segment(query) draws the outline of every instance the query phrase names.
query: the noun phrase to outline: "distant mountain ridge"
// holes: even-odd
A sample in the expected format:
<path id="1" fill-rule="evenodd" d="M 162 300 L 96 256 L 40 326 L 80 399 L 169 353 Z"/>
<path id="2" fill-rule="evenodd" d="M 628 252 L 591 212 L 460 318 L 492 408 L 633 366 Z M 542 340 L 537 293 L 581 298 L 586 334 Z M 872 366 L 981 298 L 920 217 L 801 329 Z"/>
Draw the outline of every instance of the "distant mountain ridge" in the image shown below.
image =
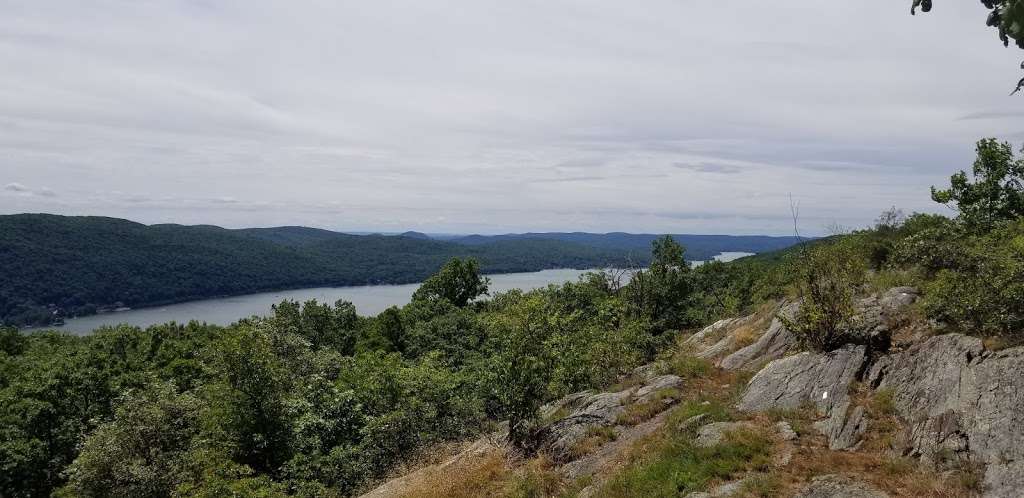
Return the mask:
<path id="1" fill-rule="evenodd" d="M 663 235 L 657 234 L 633 234 L 621 232 L 613 232 L 604 234 L 581 232 L 549 232 L 495 235 L 471 235 L 446 239 L 452 242 L 469 245 L 483 245 L 501 241 L 531 239 L 556 240 L 581 244 L 597 248 L 627 251 L 634 253 L 647 253 L 655 239 Z M 722 252 L 743 252 L 758 253 L 779 250 L 796 244 L 799 240 L 792 236 L 750 236 L 716 235 L 671 234 L 675 240 L 686 247 L 686 257 L 690 260 L 707 260 Z"/>
<path id="2" fill-rule="evenodd" d="M 485 273 L 523 272 L 555 268 L 595 268 L 627 264 L 644 265 L 650 260 L 650 242 L 655 235 L 562 233 L 456 237 L 451 240 L 437 240 L 416 231 L 395 235 L 355 235 L 301 226 L 231 229 L 208 225 L 143 224 L 121 219 L 101 217 L 74 217 L 40 214 L 0 215 L 0 324 L 45 326 L 65 316 L 86 315 L 121 306 L 142 307 L 214 297 L 303 287 L 411 283 L 423 280 L 452 257 L 476 257 Z M 689 259 L 705 259 L 724 251 L 762 252 L 789 245 L 772 237 L 684 236 L 679 240 L 688 246 Z"/>

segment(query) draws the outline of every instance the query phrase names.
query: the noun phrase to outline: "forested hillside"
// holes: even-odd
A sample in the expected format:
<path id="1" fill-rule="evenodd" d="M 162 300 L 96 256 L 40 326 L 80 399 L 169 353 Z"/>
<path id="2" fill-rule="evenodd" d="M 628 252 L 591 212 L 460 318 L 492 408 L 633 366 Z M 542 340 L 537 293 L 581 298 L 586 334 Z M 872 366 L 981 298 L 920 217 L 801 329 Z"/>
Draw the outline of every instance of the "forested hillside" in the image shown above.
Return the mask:
<path id="1" fill-rule="evenodd" d="M 410 237 L 373 235 L 359 236 L 301 227 L 231 230 L 212 226 L 146 225 L 118 219 L 27 214 L 0 216 L 0 267 L 3 271 L 0 287 L 0 322 L 14 325 L 49 324 L 57 317 L 90 314 L 105 308 L 120 306 L 135 307 L 259 291 L 322 285 L 350 285 L 415 282 L 424 279 L 452 257 L 475 257 L 486 273 L 528 271 L 552 268 L 591 268 L 618 264 L 627 261 L 625 253 L 564 242 L 528 239 L 476 247 Z M 641 255 L 631 258 L 642 263 L 648 256 Z"/>
<path id="2" fill-rule="evenodd" d="M 137 307 L 221 296 L 299 287 L 407 283 L 421 281 L 452 257 L 472 257 L 478 260 L 484 273 L 522 272 L 554 268 L 591 268 L 647 264 L 651 259 L 650 245 L 655 236 L 620 234 L 530 234 L 481 238 L 476 236 L 454 241 L 433 240 L 421 233 L 408 232 L 398 236 L 356 235 L 298 226 L 230 230 L 213 226 L 145 225 L 121 219 L 25 214 L 0 217 L 0 268 L 4 268 L 0 297 L 0 323 L 15 325 L 46 325 L 67 316 L 87 315 L 113 307 Z M 705 259 L 724 251 L 763 251 L 793 244 L 792 237 L 675 236 L 696 242 L 698 255 L 688 255 L 688 259 Z"/>

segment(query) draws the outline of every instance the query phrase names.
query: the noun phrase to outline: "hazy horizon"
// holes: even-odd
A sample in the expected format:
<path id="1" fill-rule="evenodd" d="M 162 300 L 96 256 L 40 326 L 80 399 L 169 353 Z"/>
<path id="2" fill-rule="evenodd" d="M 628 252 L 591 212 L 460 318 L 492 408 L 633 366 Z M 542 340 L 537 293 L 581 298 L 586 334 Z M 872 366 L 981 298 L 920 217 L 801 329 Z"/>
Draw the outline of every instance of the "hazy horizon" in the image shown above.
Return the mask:
<path id="1" fill-rule="evenodd" d="M 891 205 L 911 211 L 945 212 L 928 198 L 928 186 L 945 184 L 953 170 L 970 168 L 976 139 L 989 136 L 1021 142 L 1023 109 L 1005 94 L 1020 75 L 1016 50 L 995 50 L 996 38 L 975 2 L 948 2 L 926 16 L 910 17 L 907 1 L 730 3 L 658 0 L 640 7 L 616 2 L 323 2 L 293 3 L 184 0 L 161 2 L 0 2 L 0 63 L 8 70 L 0 84 L 0 214 L 27 212 L 120 217 L 147 223 L 211 224 L 228 227 L 299 225 L 332 230 L 488 234 L 556 231 L 791 235 L 790 194 L 800 205 L 801 233 L 821 236 L 833 225 L 860 229 Z"/>
<path id="2" fill-rule="evenodd" d="M 741 234 L 727 233 L 658 232 L 633 232 L 621 230 L 601 231 L 585 231 L 569 229 L 561 230 L 526 230 L 519 232 L 447 232 L 417 229 L 379 230 L 352 230 L 316 227 L 303 225 L 263 225 L 241 226 L 228 226 L 209 223 L 201 223 L 189 224 L 170 222 L 147 223 L 129 218 L 100 215 L 92 215 L 86 214 L 80 215 L 39 212 L 27 213 L 0 213 L 0 216 L 9 215 L 32 215 L 36 214 L 78 217 L 102 217 L 119 219 L 151 226 L 164 224 L 190 226 L 215 226 L 228 229 L 263 229 L 292 227 L 309 228 L 327 230 L 339 233 L 354 235 L 400 235 L 407 232 L 417 232 L 433 237 L 454 237 L 476 235 L 488 236 L 509 235 L 517 235 L 529 233 L 581 233 L 602 234 L 623 233 L 633 235 L 660 235 L 664 234 L 681 235 L 727 236 L 760 236 L 783 237 L 792 236 L 792 233 L 777 235 L 758 233 Z"/>

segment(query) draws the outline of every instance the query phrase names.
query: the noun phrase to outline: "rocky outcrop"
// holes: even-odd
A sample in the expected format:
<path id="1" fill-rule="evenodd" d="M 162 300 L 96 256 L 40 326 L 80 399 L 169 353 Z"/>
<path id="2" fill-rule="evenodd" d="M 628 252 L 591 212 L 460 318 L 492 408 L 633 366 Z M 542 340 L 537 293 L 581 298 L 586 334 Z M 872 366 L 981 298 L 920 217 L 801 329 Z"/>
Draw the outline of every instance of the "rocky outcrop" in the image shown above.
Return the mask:
<path id="1" fill-rule="evenodd" d="M 848 390 L 863 366 L 865 359 L 864 346 L 847 346 L 832 352 L 819 354 L 804 352 L 771 362 L 751 379 L 737 407 L 744 412 L 763 411 L 775 409 L 796 409 L 806 405 L 812 405 L 823 415 L 831 413 L 833 407 L 849 399 Z"/>
<path id="2" fill-rule="evenodd" d="M 587 392 L 572 394 L 542 409 L 542 414 L 548 419 L 561 412 L 569 412 L 566 416 L 558 418 L 541 429 L 541 445 L 557 462 L 567 462 L 573 459 L 573 449 L 588 436 L 592 429 L 603 427 L 611 427 L 618 424 L 618 417 L 625 411 L 628 404 L 654 402 L 661 391 L 681 387 L 683 382 L 680 377 L 673 375 L 663 375 L 649 378 L 644 385 L 622 391 L 597 393 Z"/>
<path id="3" fill-rule="evenodd" d="M 846 400 L 833 408 L 828 418 L 814 424 L 815 428 L 829 439 L 829 448 L 833 450 L 839 450 L 856 449 L 859 445 L 862 436 L 868 428 L 868 419 L 862 406 L 857 406 L 850 410 L 850 401 Z"/>
<path id="4" fill-rule="evenodd" d="M 757 368 L 765 363 L 782 357 L 796 346 L 796 338 L 784 325 L 780 319 L 774 317 L 767 331 L 760 336 L 757 341 L 730 354 L 719 362 L 719 367 L 731 370 Z M 799 305 L 792 304 L 783 308 L 782 312 L 792 316 Z"/>
<path id="5" fill-rule="evenodd" d="M 1017 496 L 1020 489 L 1024 488 L 1024 346 L 996 352 L 987 351 L 979 339 L 956 334 L 949 334 L 931 338 L 902 352 L 881 358 L 871 369 L 868 379 L 877 389 L 891 392 L 894 407 L 907 426 L 899 442 L 903 454 L 921 458 L 924 462 L 939 465 L 960 461 L 973 461 L 985 464 L 985 494 L 992 497 Z"/>
<path id="6" fill-rule="evenodd" d="M 794 498 L 888 498 L 887 494 L 867 484 L 834 474 L 815 477 L 810 484 L 797 493 Z"/>
<path id="7" fill-rule="evenodd" d="M 912 287 L 896 287 L 888 290 L 883 293 L 867 297 L 858 301 L 857 308 L 853 321 L 856 325 L 855 329 L 851 331 L 851 342 L 867 345 L 873 351 L 888 351 L 891 342 L 893 331 L 900 325 L 906 308 L 915 302 L 918 298 L 918 291 Z"/>
<path id="8" fill-rule="evenodd" d="M 738 345 L 738 338 L 735 332 L 738 327 L 748 324 L 754 320 L 754 315 L 743 317 L 726 319 L 718 321 L 686 339 L 683 343 L 684 347 L 692 348 L 694 356 L 704 359 L 716 358 L 732 352 Z"/>
<path id="9" fill-rule="evenodd" d="M 849 343 L 867 345 L 870 351 L 886 351 L 890 344 L 893 330 L 900 325 L 906 308 L 915 302 L 918 297 L 916 289 L 909 287 L 897 287 L 858 301 L 856 314 L 853 321 L 856 325 L 849 332 Z M 752 344 L 743 347 L 721 359 L 719 363 L 720 367 L 732 370 L 744 369 L 751 370 L 759 368 L 769 361 L 780 358 L 797 348 L 797 339 L 784 325 L 780 319 L 774 318 L 767 330 Z M 728 340 L 732 335 L 727 333 L 723 339 L 704 351 L 705 357 L 716 357 L 735 343 Z M 781 307 L 777 314 L 792 318 L 799 309 L 799 303 L 788 303 Z M 736 323 L 723 321 L 717 324 L 720 329 L 735 327 Z"/>
<path id="10" fill-rule="evenodd" d="M 814 426 L 828 438 L 830 448 L 835 450 L 856 448 L 869 423 L 863 407 L 854 407 L 850 399 L 849 391 L 853 383 L 861 378 L 870 356 L 886 352 L 889 347 L 893 330 L 899 326 L 906 308 L 917 299 L 917 290 L 907 287 L 897 287 L 880 294 L 861 299 L 858 303 L 854 329 L 849 331 L 849 345 L 828 353 L 801 353 L 787 357 L 783 357 L 796 347 L 796 339 L 777 317 L 768 330 L 754 343 L 723 358 L 719 364 L 722 368 L 733 369 L 753 368 L 773 359 L 752 378 L 738 406 L 741 411 L 762 411 L 776 409 L 794 409 L 812 405 L 823 418 Z M 793 316 L 799 309 L 798 303 L 782 307 L 781 313 Z"/>
<path id="11" fill-rule="evenodd" d="M 572 395 L 577 403 L 568 416 L 554 421 L 542 429 L 541 444 L 557 461 L 567 461 L 571 460 L 573 450 L 576 445 L 588 436 L 588 432 L 593 428 L 614 426 L 617 418 L 625 409 L 624 405 L 632 396 L 631 390 L 612 393 L 599 393 L 580 396 Z"/>
<path id="12" fill-rule="evenodd" d="M 865 345 L 852 345 L 827 353 L 801 353 L 771 362 L 751 379 L 738 405 L 739 410 L 747 412 L 796 409 L 812 405 L 819 415 L 827 418 L 815 426 L 829 438 L 830 446 L 834 449 L 843 449 L 854 445 L 866 426 L 863 410 L 854 410 L 853 417 L 847 414 L 851 405 L 849 391 L 852 384 L 857 379 L 865 364 Z"/>
<path id="13" fill-rule="evenodd" d="M 731 329 L 752 319 L 752 315 L 747 317 L 722 319 L 708 326 L 684 340 L 682 345 L 687 346 L 699 351 L 702 351 L 719 342 L 727 333 Z"/>
<path id="14" fill-rule="evenodd" d="M 578 494 L 578 498 L 585 498 L 594 495 L 602 484 L 614 475 L 616 470 L 624 464 L 621 456 L 628 453 L 638 441 L 653 434 L 664 426 L 669 412 L 664 411 L 653 418 L 635 426 L 620 428 L 614 441 L 608 442 L 592 453 L 583 456 L 561 467 L 560 472 L 564 477 L 571 481 L 577 481 L 586 477 L 591 483 Z"/>

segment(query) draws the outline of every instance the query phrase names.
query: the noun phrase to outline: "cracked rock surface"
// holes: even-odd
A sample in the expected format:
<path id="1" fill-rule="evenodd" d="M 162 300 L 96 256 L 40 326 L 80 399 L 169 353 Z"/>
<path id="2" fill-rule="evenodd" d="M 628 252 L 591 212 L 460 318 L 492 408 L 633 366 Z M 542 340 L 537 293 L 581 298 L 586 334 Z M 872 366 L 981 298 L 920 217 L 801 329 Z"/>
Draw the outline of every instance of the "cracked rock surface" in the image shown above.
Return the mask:
<path id="1" fill-rule="evenodd" d="M 572 450 L 581 441 L 586 438 L 592 429 L 602 427 L 613 427 L 618 425 L 618 418 L 630 403 L 644 403 L 653 401 L 661 390 L 681 387 L 684 381 L 676 375 L 662 375 L 649 378 L 645 384 L 639 387 L 616 392 L 582 392 L 569 395 L 541 410 L 544 417 L 550 417 L 561 411 L 567 412 L 567 415 L 551 422 L 542 429 L 542 444 L 554 459 L 559 462 L 567 462 L 573 460 Z"/>
<path id="2" fill-rule="evenodd" d="M 998 497 L 1020 496 L 1019 492 L 1024 486 L 1024 346 L 994 352 L 986 351 L 980 339 L 956 333 L 933 337 L 902 352 L 881 358 L 871 369 L 868 381 L 878 389 L 891 391 L 895 409 L 907 426 L 901 439 L 903 453 L 938 466 L 959 461 L 977 461 L 985 464 L 985 496 Z"/>
<path id="3" fill-rule="evenodd" d="M 742 348 L 723 358 L 719 363 L 720 367 L 731 370 L 755 368 L 768 361 L 774 360 L 782 357 L 796 346 L 797 341 L 795 336 L 785 327 L 780 319 L 776 317 L 772 321 L 769 327 L 754 343 Z M 788 316 L 792 317 L 799 308 L 798 304 L 792 303 L 782 307 L 779 313 Z"/>

